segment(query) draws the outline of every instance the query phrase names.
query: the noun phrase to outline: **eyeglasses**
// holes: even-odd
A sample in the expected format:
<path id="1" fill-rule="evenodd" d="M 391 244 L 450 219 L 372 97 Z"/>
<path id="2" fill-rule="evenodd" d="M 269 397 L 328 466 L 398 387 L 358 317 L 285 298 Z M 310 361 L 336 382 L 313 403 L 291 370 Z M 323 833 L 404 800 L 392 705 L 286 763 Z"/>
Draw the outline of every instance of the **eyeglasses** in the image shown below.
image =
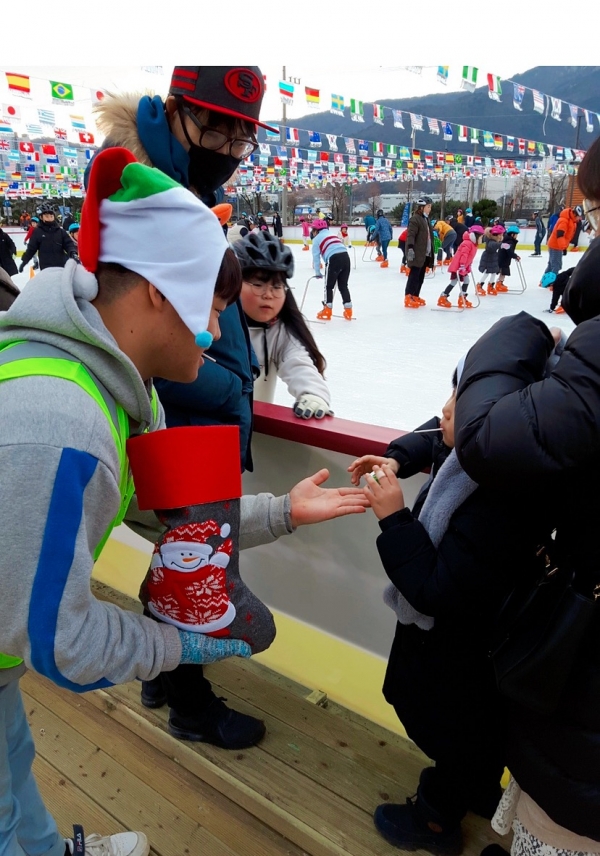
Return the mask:
<path id="1" fill-rule="evenodd" d="M 182 110 L 185 114 L 194 124 L 200 132 L 198 144 L 202 147 L 214 151 L 219 150 L 229 143 L 229 147 L 226 153 L 240 160 L 246 158 L 258 149 L 258 143 L 247 139 L 234 138 L 230 137 L 218 130 L 202 124 L 190 108 L 184 105 Z"/>
<path id="2" fill-rule="evenodd" d="M 244 280 L 244 284 L 248 285 L 256 296 L 261 296 L 264 294 L 269 293 L 275 297 L 279 297 L 285 294 L 288 290 L 288 286 L 277 283 L 278 284 L 262 283 L 255 283 Z"/>
<path id="3" fill-rule="evenodd" d="M 583 210 L 585 218 L 587 219 L 591 227 L 594 231 L 598 231 L 600 224 L 600 217 L 597 213 L 592 216 L 593 212 L 596 212 L 600 210 L 600 204 L 590 208 L 591 202 L 586 199 L 583 203 Z"/>

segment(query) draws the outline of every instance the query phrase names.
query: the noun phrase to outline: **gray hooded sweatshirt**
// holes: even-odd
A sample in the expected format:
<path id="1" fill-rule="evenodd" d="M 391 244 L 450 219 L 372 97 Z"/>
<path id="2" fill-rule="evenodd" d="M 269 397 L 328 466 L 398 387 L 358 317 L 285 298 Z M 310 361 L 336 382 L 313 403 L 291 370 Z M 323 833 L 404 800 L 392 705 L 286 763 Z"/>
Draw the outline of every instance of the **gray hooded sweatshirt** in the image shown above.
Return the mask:
<path id="1" fill-rule="evenodd" d="M 120 462 L 108 419 L 91 396 L 77 384 L 61 378 L 34 376 L 0 382 L 0 471 L 3 477 L 0 498 L 0 651 L 23 659 L 30 667 L 64 687 L 80 692 L 138 679 L 148 680 L 180 663 L 181 646 L 177 628 L 96 600 L 90 589 L 94 550 L 120 509 Z M 145 384 L 133 363 L 120 349 L 91 302 L 98 292 L 95 277 L 71 260 L 62 268 L 49 268 L 30 281 L 8 312 L 0 313 L 0 344 L 21 339 L 34 344 L 42 357 L 46 346 L 54 346 L 85 365 L 113 399 L 125 409 L 137 433 L 165 427 L 162 411 L 153 419 L 149 384 Z M 240 547 L 245 548 L 272 541 L 292 530 L 288 498 L 264 494 L 242 497 Z M 139 512 L 133 500 L 125 521 L 150 540 L 155 540 L 162 528 L 154 514 Z M 22 668 L 0 669 L 0 686 L 22 674 Z M 6 361 L 10 352 L 0 352 L 0 364 Z"/>

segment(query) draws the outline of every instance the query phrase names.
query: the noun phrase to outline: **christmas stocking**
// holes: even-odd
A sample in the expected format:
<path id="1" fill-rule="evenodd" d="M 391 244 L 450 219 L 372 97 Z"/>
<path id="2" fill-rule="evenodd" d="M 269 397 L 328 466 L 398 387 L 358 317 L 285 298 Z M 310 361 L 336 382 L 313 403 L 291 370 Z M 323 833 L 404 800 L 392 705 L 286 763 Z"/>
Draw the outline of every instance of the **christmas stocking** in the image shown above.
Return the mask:
<path id="1" fill-rule="evenodd" d="M 142 435 L 129 440 L 127 449 L 135 484 L 138 503 L 141 510 L 153 509 L 167 528 L 156 544 L 148 573 L 139 593 L 144 606 L 157 618 L 184 630 L 215 636 L 225 636 L 246 641 L 254 654 L 267 649 L 275 637 L 274 619 L 268 608 L 248 589 L 239 574 L 239 543 L 241 476 L 239 466 L 239 428 L 230 426 L 196 426 L 169 429 Z"/>

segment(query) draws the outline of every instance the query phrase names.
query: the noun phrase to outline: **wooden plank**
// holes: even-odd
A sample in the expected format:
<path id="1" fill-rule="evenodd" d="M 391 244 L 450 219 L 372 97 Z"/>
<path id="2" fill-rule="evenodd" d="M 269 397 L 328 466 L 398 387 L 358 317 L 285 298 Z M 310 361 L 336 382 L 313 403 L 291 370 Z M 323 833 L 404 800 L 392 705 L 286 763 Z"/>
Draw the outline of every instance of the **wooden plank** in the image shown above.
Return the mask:
<path id="1" fill-rule="evenodd" d="M 234 753 L 221 750 L 208 744 L 187 744 L 173 739 L 166 731 L 166 718 L 164 712 L 147 710 L 140 705 L 137 688 L 126 685 L 92 694 L 91 703 L 102 704 L 108 714 L 131 728 L 167 754 L 174 753 L 181 764 L 218 790 L 235 798 L 237 802 L 304 849 L 315 854 L 354 854 L 358 856 L 373 856 L 390 853 L 389 847 L 374 830 L 370 812 L 359 810 L 340 797 L 256 747 L 249 751 Z"/>
<path id="2" fill-rule="evenodd" d="M 72 694 L 57 688 L 46 680 L 28 675 L 25 679 L 24 689 L 29 697 L 50 710 L 111 757 L 118 757 L 121 764 L 137 777 L 149 784 L 156 793 L 170 800 L 177 793 L 177 807 L 191 818 L 198 820 L 206 830 L 215 835 L 237 853 L 253 856 L 302 856 L 302 851 L 260 822 L 233 802 L 205 784 L 177 763 L 149 745 L 135 734 L 111 720 L 88 700 L 88 695 L 79 696 L 74 705 Z"/>
<path id="3" fill-rule="evenodd" d="M 153 791 L 151 787 L 130 773 L 116 760 L 112 758 L 44 706 L 25 693 L 24 697 L 38 755 L 58 770 L 84 794 L 104 806 L 119 822 L 123 828 L 143 831 L 159 855 L 168 856 L 178 853 L 186 854 L 209 853 L 213 856 L 239 856 L 235 852 L 205 830 L 197 821 L 190 818 L 171 802 Z"/>

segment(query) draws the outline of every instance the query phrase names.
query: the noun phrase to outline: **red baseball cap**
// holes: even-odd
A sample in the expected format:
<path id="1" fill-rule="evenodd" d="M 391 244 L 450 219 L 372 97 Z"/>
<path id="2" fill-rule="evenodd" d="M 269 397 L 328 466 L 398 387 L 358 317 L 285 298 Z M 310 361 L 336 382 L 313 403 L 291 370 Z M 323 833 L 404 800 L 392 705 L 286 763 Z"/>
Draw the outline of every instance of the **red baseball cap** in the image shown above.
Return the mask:
<path id="1" fill-rule="evenodd" d="M 212 66 L 198 67 L 176 66 L 173 72 L 169 94 L 181 95 L 187 102 L 243 120 L 275 132 L 279 130 L 259 121 L 260 109 L 265 90 L 264 78 L 259 67 L 228 67 Z"/>

